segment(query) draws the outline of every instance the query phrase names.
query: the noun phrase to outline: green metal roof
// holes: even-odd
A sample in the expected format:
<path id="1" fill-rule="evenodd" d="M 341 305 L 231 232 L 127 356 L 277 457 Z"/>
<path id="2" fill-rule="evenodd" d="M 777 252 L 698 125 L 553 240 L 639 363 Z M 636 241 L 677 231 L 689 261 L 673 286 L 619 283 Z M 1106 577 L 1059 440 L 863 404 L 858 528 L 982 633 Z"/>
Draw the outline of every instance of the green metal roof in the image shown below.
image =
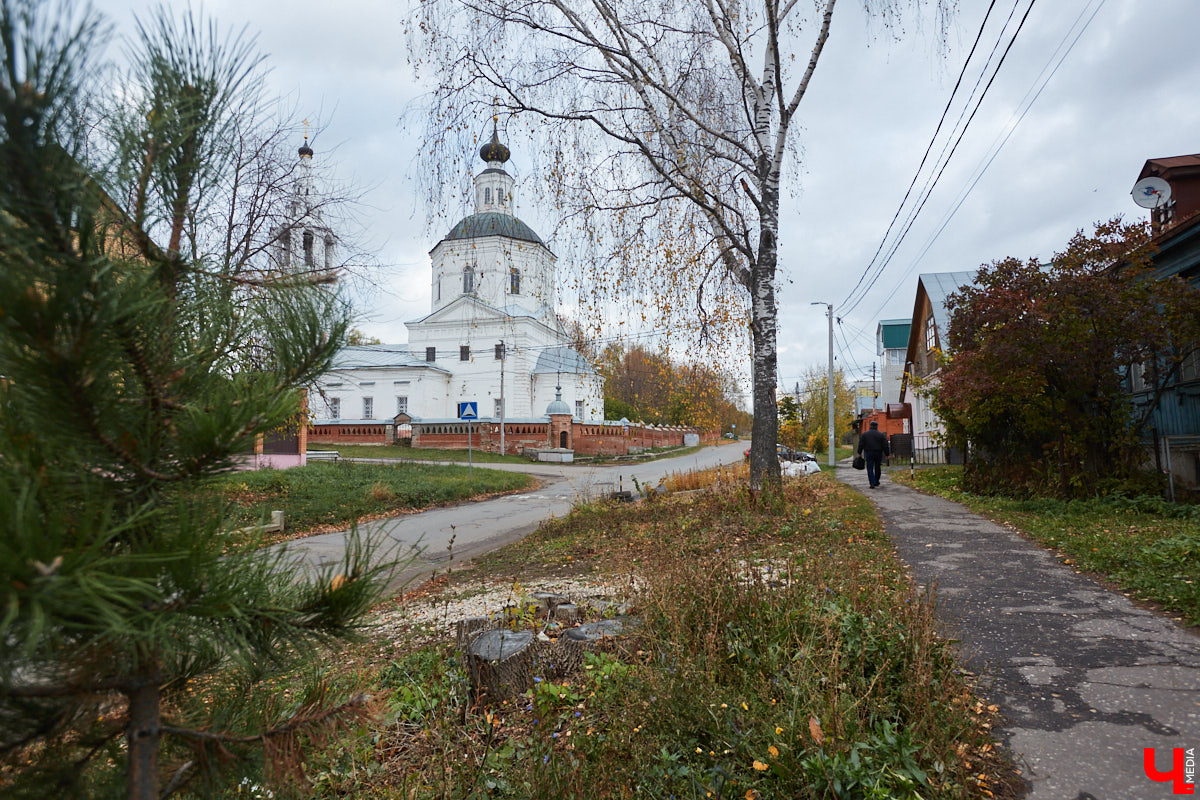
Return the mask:
<path id="1" fill-rule="evenodd" d="M 906 349 L 908 342 L 911 324 L 911 320 L 881 320 L 879 325 L 882 336 L 882 345 L 884 349 Z"/>
<path id="2" fill-rule="evenodd" d="M 497 235 L 544 245 L 536 233 L 527 225 L 511 215 L 495 212 L 483 212 L 466 217 L 454 226 L 444 240 L 455 240 L 476 238 Z"/>

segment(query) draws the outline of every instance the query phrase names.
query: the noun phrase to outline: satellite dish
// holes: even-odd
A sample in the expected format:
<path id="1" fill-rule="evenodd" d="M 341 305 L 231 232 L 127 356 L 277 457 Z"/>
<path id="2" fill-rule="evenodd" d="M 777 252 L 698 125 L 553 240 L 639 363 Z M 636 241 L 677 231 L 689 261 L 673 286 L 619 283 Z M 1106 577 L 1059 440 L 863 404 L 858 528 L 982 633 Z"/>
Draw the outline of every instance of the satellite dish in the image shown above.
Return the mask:
<path id="1" fill-rule="evenodd" d="M 1155 177 L 1148 177 L 1139 181 L 1134 185 L 1131 194 L 1135 203 L 1140 207 L 1153 209 L 1166 205 L 1171 197 L 1171 189 L 1169 184 L 1161 178 Z"/>

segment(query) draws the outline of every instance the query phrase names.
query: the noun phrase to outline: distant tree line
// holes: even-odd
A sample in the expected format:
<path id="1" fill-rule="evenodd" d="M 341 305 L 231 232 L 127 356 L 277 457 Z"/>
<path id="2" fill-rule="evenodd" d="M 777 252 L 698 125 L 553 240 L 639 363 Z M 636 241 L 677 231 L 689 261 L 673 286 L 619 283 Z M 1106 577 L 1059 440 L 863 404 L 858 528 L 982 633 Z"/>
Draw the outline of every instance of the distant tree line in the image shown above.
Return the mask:
<path id="1" fill-rule="evenodd" d="M 595 356 L 598 370 L 605 380 L 604 395 L 605 418 L 612 420 L 624 419 L 652 424 L 691 426 L 728 433 L 735 424 L 737 432 L 750 433 L 752 416 L 738 407 L 739 394 L 736 381 L 732 375 L 712 365 L 694 362 L 686 363 L 677 362 L 666 353 L 636 345 L 610 344 Z"/>

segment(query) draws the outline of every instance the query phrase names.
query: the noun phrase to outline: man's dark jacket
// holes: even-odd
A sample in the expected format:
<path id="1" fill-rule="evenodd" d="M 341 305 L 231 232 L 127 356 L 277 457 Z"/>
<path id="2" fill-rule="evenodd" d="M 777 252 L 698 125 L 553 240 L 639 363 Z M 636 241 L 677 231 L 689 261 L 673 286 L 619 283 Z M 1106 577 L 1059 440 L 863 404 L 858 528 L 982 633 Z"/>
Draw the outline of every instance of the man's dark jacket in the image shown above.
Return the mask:
<path id="1" fill-rule="evenodd" d="M 858 448 L 859 453 L 874 453 L 889 454 L 889 446 L 886 434 L 876 429 L 871 429 L 862 434 L 859 441 Z"/>

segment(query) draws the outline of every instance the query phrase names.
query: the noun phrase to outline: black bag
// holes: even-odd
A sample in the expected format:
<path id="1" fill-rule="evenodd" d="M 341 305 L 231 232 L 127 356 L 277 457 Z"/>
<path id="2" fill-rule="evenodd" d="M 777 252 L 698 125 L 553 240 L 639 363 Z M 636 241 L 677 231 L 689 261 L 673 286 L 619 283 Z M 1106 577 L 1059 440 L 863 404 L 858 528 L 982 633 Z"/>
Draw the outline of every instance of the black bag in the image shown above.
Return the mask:
<path id="1" fill-rule="evenodd" d="M 865 468 L 865 458 L 861 455 L 856 455 L 852 463 L 853 469 L 861 470 Z"/>

